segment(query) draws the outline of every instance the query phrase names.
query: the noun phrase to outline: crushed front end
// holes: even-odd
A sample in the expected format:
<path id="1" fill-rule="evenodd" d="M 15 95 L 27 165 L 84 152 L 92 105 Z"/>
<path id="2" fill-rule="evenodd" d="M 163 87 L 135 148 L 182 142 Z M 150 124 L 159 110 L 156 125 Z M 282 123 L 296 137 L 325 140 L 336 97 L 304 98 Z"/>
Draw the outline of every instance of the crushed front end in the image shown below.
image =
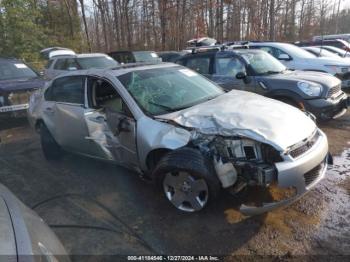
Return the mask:
<path id="1" fill-rule="evenodd" d="M 293 194 L 289 194 L 287 198 L 279 200 L 275 202 L 266 203 L 262 201 L 257 205 L 252 206 L 243 204 L 240 209 L 243 214 L 250 216 L 259 214 L 270 211 L 276 208 L 288 205 L 295 201 L 307 192 L 322 179 L 325 174 L 327 168 L 328 144 L 326 135 L 320 129 L 315 129 L 311 136 L 308 137 L 296 144 L 291 146 L 283 152 L 277 151 L 273 146 L 242 137 L 207 136 L 199 135 L 192 140 L 193 145 L 213 160 L 213 164 L 218 177 L 223 187 L 227 189 L 233 194 L 237 193 L 250 186 L 256 186 L 267 189 L 274 185 L 279 189 L 292 190 Z"/>

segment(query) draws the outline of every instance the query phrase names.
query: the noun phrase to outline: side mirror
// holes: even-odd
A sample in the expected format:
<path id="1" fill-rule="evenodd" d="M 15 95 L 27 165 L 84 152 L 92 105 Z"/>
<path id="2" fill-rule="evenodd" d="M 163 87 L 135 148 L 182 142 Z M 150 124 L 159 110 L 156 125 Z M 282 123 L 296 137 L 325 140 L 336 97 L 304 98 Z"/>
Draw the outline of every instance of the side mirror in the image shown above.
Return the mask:
<path id="1" fill-rule="evenodd" d="M 127 118 L 124 118 L 120 119 L 120 120 L 118 124 L 117 130 L 117 134 L 121 133 L 122 132 L 131 132 L 132 130 L 130 123 L 129 123 Z"/>
<path id="2" fill-rule="evenodd" d="M 68 67 L 68 71 L 76 71 L 78 69 L 75 67 Z"/>
<path id="3" fill-rule="evenodd" d="M 288 61 L 292 60 L 292 59 L 289 55 L 285 54 L 280 54 L 278 57 L 279 60 Z"/>
<path id="4" fill-rule="evenodd" d="M 244 79 L 245 79 L 247 75 L 245 72 L 238 72 L 236 75 L 236 79 L 241 79 L 239 80 Z"/>

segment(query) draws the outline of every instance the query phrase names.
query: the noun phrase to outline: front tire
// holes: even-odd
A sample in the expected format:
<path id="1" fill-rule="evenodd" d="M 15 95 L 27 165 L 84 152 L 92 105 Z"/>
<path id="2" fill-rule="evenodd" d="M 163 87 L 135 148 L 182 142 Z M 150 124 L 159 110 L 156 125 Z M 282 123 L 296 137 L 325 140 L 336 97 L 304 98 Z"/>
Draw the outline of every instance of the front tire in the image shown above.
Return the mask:
<path id="1" fill-rule="evenodd" d="M 159 188 L 163 191 L 167 200 L 179 210 L 186 212 L 195 212 L 203 209 L 211 202 L 216 199 L 219 194 L 221 187 L 220 182 L 216 175 L 213 167 L 209 159 L 205 158 L 198 150 L 191 148 L 181 148 L 165 155 L 158 163 L 153 172 L 153 175 Z"/>
<path id="2" fill-rule="evenodd" d="M 40 128 L 41 144 L 42 149 L 44 155 L 47 160 L 58 160 L 62 158 L 63 154 L 63 152 L 61 148 L 55 140 L 45 125 L 46 124 L 41 124 Z"/>

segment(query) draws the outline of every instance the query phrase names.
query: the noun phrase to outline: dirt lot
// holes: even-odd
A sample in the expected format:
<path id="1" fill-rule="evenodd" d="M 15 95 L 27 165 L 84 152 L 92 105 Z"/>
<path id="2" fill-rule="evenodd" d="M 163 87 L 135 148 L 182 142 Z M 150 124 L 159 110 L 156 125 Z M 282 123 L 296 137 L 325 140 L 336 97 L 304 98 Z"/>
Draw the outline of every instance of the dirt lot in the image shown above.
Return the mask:
<path id="1" fill-rule="evenodd" d="M 161 195 L 147 182 L 142 180 L 132 172 L 120 167 L 68 154 L 62 161 L 54 163 L 46 162 L 40 148 L 39 137 L 24 123 L 1 126 L 0 135 L 2 141 L 0 148 L 0 182 L 6 185 L 26 204 L 34 209 L 55 231 L 70 254 L 78 255 L 83 254 L 105 255 L 118 254 L 164 254 L 267 255 L 276 255 L 280 258 L 287 259 L 308 255 L 350 255 L 350 168 L 350 112 L 341 119 L 322 124 L 321 128 L 328 134 L 331 153 L 336 156 L 334 166 L 330 168 L 326 178 L 307 195 L 290 207 L 255 217 L 244 217 L 237 211 L 240 201 L 224 193 L 215 205 L 211 206 L 201 212 L 193 214 L 182 214 L 171 207 Z"/>

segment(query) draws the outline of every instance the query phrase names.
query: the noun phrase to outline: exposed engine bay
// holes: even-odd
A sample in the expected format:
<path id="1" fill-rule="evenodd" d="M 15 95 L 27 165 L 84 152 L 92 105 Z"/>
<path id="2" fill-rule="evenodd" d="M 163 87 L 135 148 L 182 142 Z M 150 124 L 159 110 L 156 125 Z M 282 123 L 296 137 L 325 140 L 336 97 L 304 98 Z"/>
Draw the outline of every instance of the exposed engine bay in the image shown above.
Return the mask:
<path id="1" fill-rule="evenodd" d="M 291 157 L 297 157 L 303 154 L 311 148 L 317 142 L 321 135 L 320 131 L 316 130 L 313 134 L 299 143 L 292 146 L 289 150 L 282 153 L 278 151 L 270 145 L 249 139 L 237 136 L 229 137 L 218 135 L 204 135 L 196 132 L 192 137 L 191 145 L 197 148 L 206 156 L 212 159 L 215 170 L 223 188 L 227 189 L 232 194 L 236 194 L 249 187 L 253 186 L 268 190 L 272 186 L 282 192 L 286 199 L 280 199 L 276 202 L 271 202 L 261 199 L 252 206 L 241 205 L 240 211 L 246 215 L 256 215 L 283 206 L 290 204 L 302 196 L 306 191 L 305 186 L 300 186 L 300 181 L 294 185 L 280 187 L 278 181 L 278 171 L 276 164 L 284 164 L 285 159 L 281 156 L 284 155 L 288 161 Z M 316 180 L 320 179 L 326 171 L 328 157 L 319 164 L 319 170 L 314 179 Z M 308 178 L 301 174 L 307 185 Z M 298 151 L 298 155 L 293 154 Z M 280 184 L 284 184 L 283 180 Z"/>
<path id="2" fill-rule="evenodd" d="M 201 152 L 213 159 L 215 170 L 224 189 L 238 184 L 239 188 L 236 188 L 236 192 L 240 191 L 246 186 L 251 185 L 264 186 L 264 187 L 268 186 L 277 179 L 277 171 L 274 165 L 274 161 L 282 161 L 282 159 L 279 155 L 279 153 L 270 146 L 246 138 L 234 137 L 211 136 L 206 139 L 200 138 L 193 140 L 192 143 L 199 148 Z"/>

